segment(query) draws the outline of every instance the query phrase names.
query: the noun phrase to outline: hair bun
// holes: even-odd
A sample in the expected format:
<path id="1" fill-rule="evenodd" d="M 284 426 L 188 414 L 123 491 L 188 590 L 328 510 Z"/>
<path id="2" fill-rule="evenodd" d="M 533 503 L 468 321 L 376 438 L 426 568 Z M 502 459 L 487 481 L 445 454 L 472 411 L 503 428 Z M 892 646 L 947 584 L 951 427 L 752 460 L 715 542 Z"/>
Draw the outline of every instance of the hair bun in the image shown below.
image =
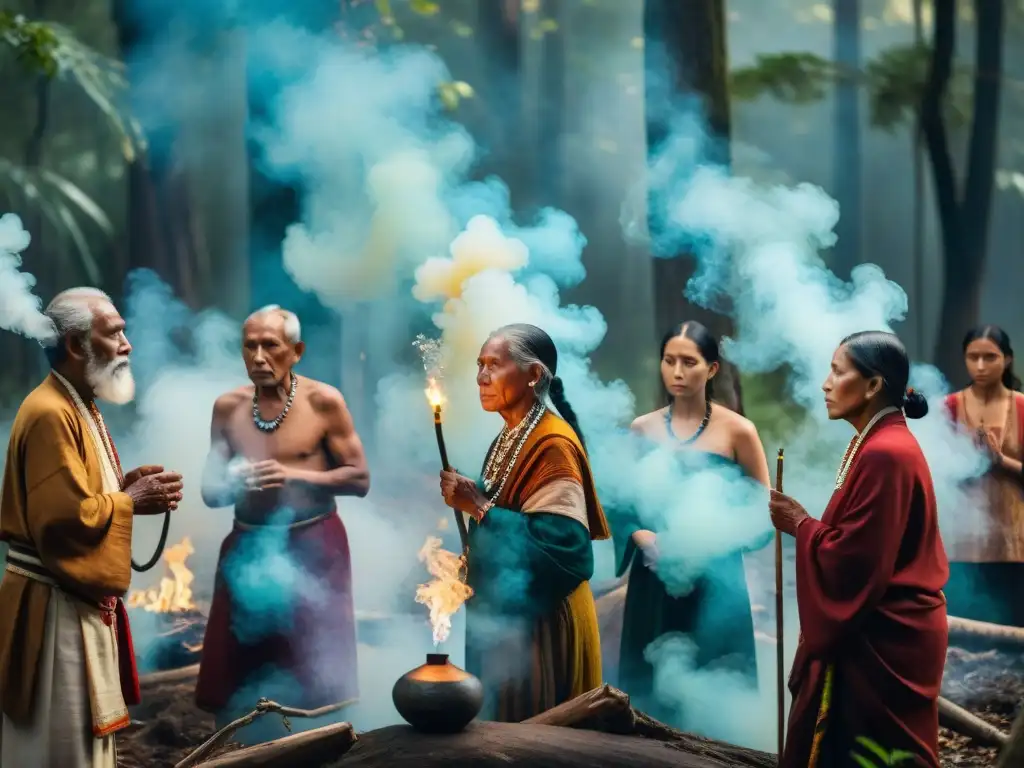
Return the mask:
<path id="1" fill-rule="evenodd" d="M 923 395 L 911 388 L 908 388 L 904 396 L 902 408 L 906 417 L 912 419 L 919 419 L 924 417 L 929 411 L 929 406 L 927 400 Z"/>

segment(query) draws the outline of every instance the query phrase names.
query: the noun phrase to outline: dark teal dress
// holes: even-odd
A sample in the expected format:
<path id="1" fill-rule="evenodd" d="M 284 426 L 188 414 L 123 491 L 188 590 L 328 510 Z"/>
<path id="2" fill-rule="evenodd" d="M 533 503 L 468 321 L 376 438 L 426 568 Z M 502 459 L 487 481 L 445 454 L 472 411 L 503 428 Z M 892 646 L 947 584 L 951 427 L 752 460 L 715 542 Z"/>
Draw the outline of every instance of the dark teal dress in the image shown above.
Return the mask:
<path id="1" fill-rule="evenodd" d="M 630 571 L 624 610 L 619 663 L 619 686 L 630 695 L 633 705 L 659 719 L 682 725 L 677 715 L 658 704 L 654 695 L 654 667 L 645 658 L 645 650 L 657 639 L 669 633 L 684 633 L 696 646 L 695 668 L 730 670 L 749 681 L 752 691 L 757 687 L 756 651 L 750 600 L 744 572 L 743 553 L 761 548 L 770 542 L 772 535 L 766 512 L 763 526 L 751 531 L 749 538 L 737 541 L 735 550 L 710 560 L 695 579 L 692 590 L 678 598 L 670 595 L 662 579 L 646 565 L 632 538 L 634 531 L 651 528 L 642 524 L 636 512 L 621 511 L 608 514 L 615 536 L 618 576 Z M 679 453 L 681 485 L 687 473 L 706 470 L 723 471 L 738 478 L 743 474 L 736 463 L 719 455 L 693 451 Z M 692 509 L 693 514 L 721 515 L 730 513 L 726 499 L 718 508 Z"/>

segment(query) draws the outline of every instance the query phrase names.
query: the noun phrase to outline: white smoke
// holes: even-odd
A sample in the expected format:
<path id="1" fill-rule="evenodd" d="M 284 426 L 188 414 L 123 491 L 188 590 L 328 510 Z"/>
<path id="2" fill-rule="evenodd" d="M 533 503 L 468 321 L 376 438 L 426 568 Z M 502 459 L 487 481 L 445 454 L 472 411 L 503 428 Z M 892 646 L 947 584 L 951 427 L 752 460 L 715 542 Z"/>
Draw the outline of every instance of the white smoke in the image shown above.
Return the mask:
<path id="1" fill-rule="evenodd" d="M 31 236 L 24 228 L 20 217 L 11 212 L 0 216 L 0 328 L 42 341 L 52 337 L 53 325 L 41 312 L 42 302 L 32 291 L 36 283 L 34 276 L 21 270 L 23 261 L 21 255 L 31 243 Z"/>

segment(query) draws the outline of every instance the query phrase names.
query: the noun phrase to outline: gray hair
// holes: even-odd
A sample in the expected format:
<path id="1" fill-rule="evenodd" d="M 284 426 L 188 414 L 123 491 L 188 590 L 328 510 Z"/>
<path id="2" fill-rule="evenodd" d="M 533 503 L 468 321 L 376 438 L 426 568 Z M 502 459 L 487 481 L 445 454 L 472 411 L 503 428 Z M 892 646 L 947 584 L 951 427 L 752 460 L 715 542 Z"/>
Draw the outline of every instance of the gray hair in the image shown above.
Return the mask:
<path id="1" fill-rule="evenodd" d="M 100 289 L 89 287 L 75 287 L 61 292 L 54 297 L 44 311 L 44 315 L 49 319 L 52 325 L 52 334 L 42 342 L 49 363 L 54 366 L 62 362 L 66 352 L 63 342 L 68 336 L 79 335 L 88 337 L 94 323 L 94 305 L 98 302 L 105 302 L 114 305 L 110 296 Z"/>
<path id="2" fill-rule="evenodd" d="M 283 319 L 285 336 L 288 342 L 292 344 L 298 344 L 301 340 L 301 324 L 298 317 L 295 313 L 285 309 L 276 304 L 269 304 L 255 311 L 246 319 L 246 323 L 252 320 L 271 314 L 275 314 Z"/>
<path id="3" fill-rule="evenodd" d="M 552 338 L 542 329 L 531 324 L 517 323 L 500 328 L 491 334 L 490 339 L 500 338 L 505 341 L 510 357 L 521 371 L 536 365 L 540 372 L 540 377 L 533 388 L 537 398 L 546 405 L 550 407 L 572 427 L 586 452 L 586 444 L 574 410 L 566 397 L 564 385 L 557 372 L 558 366 L 558 355 L 556 346 Z"/>
<path id="4" fill-rule="evenodd" d="M 517 324 L 503 327 L 493 332 L 489 338 L 502 338 L 506 343 L 509 355 L 519 369 L 524 371 L 535 365 L 540 369 L 540 377 L 534 388 L 537 397 L 546 402 L 554 374 L 546 363 L 540 359 L 534 347 L 531 331 L 532 326 L 521 326 Z"/>

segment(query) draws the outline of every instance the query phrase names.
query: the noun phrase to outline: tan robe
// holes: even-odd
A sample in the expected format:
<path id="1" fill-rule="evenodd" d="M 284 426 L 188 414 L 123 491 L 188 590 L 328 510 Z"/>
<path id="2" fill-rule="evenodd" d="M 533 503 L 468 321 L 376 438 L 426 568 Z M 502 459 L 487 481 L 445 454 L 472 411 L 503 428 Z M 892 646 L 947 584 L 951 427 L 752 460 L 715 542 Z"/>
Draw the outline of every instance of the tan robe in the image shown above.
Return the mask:
<path id="1" fill-rule="evenodd" d="M 22 402 L 11 431 L 0 503 L 0 535 L 34 550 L 55 584 L 48 584 L 9 569 L 0 583 L 0 701 L 3 713 L 0 731 L 0 765 L 15 768 L 114 768 L 116 761 L 112 732 L 128 722 L 117 674 L 116 644 L 112 643 L 112 633 L 86 601 L 122 596 L 129 587 L 133 506 L 129 496 L 111 487 L 109 459 L 99 451 L 91 424 L 76 406 L 64 385 L 52 374 Z"/>

